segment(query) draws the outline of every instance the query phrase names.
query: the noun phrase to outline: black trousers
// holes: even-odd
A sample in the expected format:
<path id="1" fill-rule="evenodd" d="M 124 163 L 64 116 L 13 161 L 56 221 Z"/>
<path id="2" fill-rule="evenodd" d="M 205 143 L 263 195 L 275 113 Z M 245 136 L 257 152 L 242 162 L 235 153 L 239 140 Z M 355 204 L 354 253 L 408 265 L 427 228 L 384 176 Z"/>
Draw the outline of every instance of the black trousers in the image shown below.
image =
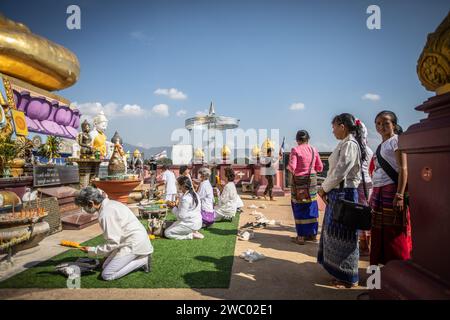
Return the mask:
<path id="1" fill-rule="evenodd" d="M 274 184 L 274 176 L 272 175 L 268 175 L 264 177 L 267 179 L 268 183 L 264 192 L 264 196 L 266 196 L 268 194 L 271 199 L 273 197 L 272 192 Z"/>

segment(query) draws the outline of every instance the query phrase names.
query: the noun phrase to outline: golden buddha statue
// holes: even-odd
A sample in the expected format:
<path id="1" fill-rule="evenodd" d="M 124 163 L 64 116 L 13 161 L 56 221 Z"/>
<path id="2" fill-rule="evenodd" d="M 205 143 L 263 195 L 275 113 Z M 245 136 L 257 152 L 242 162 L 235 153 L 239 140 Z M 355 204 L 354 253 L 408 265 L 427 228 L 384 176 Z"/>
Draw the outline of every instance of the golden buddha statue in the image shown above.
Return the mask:
<path id="1" fill-rule="evenodd" d="M 107 127 L 108 121 L 106 117 L 102 111 L 93 119 L 94 129 L 90 133 L 92 140 L 92 145 L 95 150 L 99 151 L 101 159 L 105 159 L 107 155 L 107 138 L 105 132 Z"/>

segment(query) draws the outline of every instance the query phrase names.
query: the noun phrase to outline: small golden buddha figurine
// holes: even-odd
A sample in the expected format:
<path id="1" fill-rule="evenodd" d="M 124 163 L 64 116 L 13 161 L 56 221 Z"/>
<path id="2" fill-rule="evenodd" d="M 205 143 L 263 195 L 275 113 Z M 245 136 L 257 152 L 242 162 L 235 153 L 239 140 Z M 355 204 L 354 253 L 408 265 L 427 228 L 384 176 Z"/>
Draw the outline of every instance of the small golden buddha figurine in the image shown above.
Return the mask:
<path id="1" fill-rule="evenodd" d="M 77 141 L 80 146 L 80 158 L 83 159 L 88 159 L 86 158 L 94 159 L 94 149 L 92 145 L 92 139 L 90 135 L 89 134 L 91 128 L 89 122 L 86 120 L 81 124 L 82 132 L 79 133 L 77 137 Z"/>

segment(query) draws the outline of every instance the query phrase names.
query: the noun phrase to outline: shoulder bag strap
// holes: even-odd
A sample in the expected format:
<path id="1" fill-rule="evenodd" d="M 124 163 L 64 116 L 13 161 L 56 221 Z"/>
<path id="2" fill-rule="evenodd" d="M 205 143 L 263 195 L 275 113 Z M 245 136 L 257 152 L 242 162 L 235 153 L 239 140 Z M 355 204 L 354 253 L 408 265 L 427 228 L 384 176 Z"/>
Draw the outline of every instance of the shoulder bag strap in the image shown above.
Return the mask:
<path id="1" fill-rule="evenodd" d="M 359 157 L 360 165 L 361 172 L 363 185 L 364 194 L 366 198 L 367 201 L 369 201 L 368 196 L 368 194 L 365 181 L 365 177 L 363 169 L 363 161 L 361 152 L 360 148 L 359 143 L 353 140 L 349 140 L 351 141 L 355 143 L 356 143 L 358 149 L 358 153 Z"/>
<path id="2" fill-rule="evenodd" d="M 311 181 L 311 173 L 314 160 L 315 156 L 315 154 L 314 149 L 310 146 L 312 154 L 312 157 L 308 173 L 308 181 L 307 188 L 309 192 Z"/>
<path id="3" fill-rule="evenodd" d="M 380 144 L 377 149 L 376 152 L 377 160 L 381 167 L 389 177 L 393 180 L 396 185 L 398 185 L 398 172 L 382 157 L 381 152 L 381 148 L 382 144 Z"/>
<path id="4" fill-rule="evenodd" d="M 339 187 L 340 185 L 339 189 L 339 193 L 342 193 L 344 190 L 345 176 L 344 179 L 340 182 Z M 338 154 L 338 158 L 340 157 L 341 149 L 342 149 L 342 145 L 341 144 Z"/>

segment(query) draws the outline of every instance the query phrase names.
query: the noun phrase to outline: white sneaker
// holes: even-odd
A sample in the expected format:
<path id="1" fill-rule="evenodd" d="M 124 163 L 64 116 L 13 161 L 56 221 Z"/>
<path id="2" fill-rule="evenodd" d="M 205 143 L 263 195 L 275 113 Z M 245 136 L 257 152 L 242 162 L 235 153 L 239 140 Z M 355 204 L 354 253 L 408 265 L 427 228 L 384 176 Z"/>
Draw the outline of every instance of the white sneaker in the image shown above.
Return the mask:
<path id="1" fill-rule="evenodd" d="M 193 238 L 196 239 L 204 239 L 204 235 L 197 231 L 193 233 Z"/>

